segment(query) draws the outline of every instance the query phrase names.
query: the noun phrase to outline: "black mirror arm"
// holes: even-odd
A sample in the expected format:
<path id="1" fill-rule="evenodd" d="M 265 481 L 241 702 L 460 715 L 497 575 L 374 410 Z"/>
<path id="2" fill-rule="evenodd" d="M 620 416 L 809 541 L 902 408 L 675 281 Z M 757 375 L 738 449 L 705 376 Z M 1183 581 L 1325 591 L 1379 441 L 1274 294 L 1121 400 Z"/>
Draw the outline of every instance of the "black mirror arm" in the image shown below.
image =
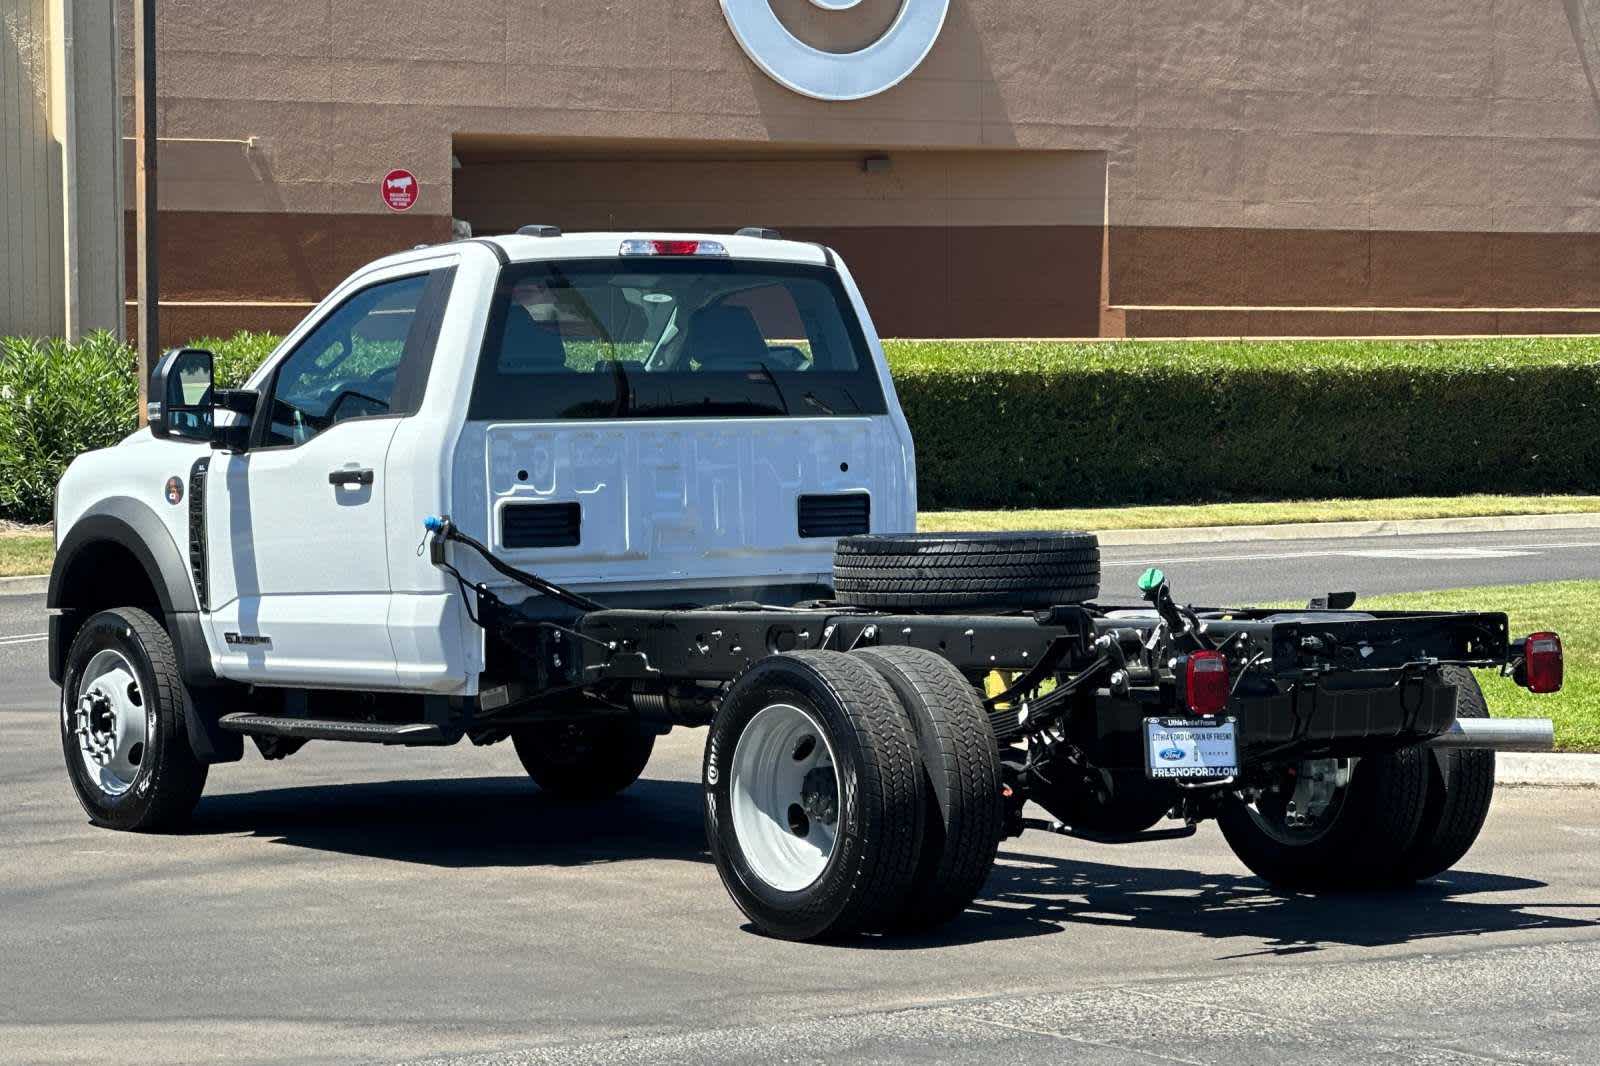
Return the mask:
<path id="1" fill-rule="evenodd" d="M 255 390 L 237 389 L 213 389 L 213 405 L 215 410 L 226 410 L 249 418 L 255 414 L 259 400 L 259 392 Z"/>

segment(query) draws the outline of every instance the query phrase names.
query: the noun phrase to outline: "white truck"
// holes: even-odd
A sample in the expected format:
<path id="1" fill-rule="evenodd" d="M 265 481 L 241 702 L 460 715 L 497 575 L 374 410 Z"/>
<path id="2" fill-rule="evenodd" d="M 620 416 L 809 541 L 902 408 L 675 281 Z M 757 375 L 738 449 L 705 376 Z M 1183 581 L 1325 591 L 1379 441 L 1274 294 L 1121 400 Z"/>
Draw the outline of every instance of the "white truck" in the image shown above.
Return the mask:
<path id="1" fill-rule="evenodd" d="M 980 890 L 1002 838 L 1022 832 L 1027 800 L 1050 812 L 1049 829 L 1110 842 L 1183 834 L 1214 816 L 1239 857 L 1270 882 L 1303 890 L 1383 886 L 1429 878 L 1460 859 L 1488 812 L 1495 748 L 1550 746 L 1549 722 L 1489 720 L 1470 668 L 1499 668 L 1537 692 L 1560 688 L 1561 647 L 1554 633 L 1512 639 L 1503 614 L 1353 612 L 1346 596 L 1293 612 L 1179 606 L 1159 570 L 1147 572 L 1133 606 L 1099 603 L 1099 548 L 1088 533 L 917 535 L 914 444 L 860 292 L 831 250 L 772 234 L 566 234 L 539 225 L 510 236 L 420 247 L 363 267 L 332 292 L 239 390 L 213 388 L 210 352 L 170 351 L 152 375 L 149 428 L 73 462 L 58 487 L 49 653 L 68 775 L 92 822 L 118 829 L 157 830 L 180 824 L 199 799 L 210 765 L 240 759 L 246 736 L 271 760 L 314 740 L 409 746 L 509 740 L 539 787 L 572 797 L 600 797 L 627 787 L 644 769 L 656 737 L 676 726 L 709 725 L 703 775 L 708 844 L 732 899 L 764 932 L 797 939 L 931 927 L 960 913 Z"/>

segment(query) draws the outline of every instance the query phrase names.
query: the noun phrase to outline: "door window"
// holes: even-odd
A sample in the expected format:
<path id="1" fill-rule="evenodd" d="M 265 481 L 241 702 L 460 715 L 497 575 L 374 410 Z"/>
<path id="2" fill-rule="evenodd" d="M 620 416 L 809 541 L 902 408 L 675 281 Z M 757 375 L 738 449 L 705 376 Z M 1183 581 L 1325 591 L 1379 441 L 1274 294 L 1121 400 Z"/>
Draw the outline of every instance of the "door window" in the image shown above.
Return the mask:
<path id="1" fill-rule="evenodd" d="M 452 272 L 437 272 L 385 281 L 354 294 L 313 329 L 282 362 L 272 380 L 268 422 L 262 443 L 267 446 L 299 445 L 343 420 L 412 413 L 421 390 L 413 384 L 418 364 L 425 370 L 436 338 L 438 314 L 428 309 L 443 306 L 438 284 L 429 283 Z"/>

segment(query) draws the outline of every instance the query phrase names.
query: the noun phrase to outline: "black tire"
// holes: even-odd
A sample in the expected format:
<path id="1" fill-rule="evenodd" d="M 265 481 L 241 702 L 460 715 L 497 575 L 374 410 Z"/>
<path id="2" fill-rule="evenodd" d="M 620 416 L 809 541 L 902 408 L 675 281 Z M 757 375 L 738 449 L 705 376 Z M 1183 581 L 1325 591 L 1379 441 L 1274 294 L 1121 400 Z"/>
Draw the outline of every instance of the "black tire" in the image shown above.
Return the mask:
<path id="1" fill-rule="evenodd" d="M 181 680 L 175 648 L 165 628 L 146 611 L 127 607 L 99 612 L 88 619 L 74 638 L 64 666 L 60 720 L 65 760 L 74 791 L 92 823 L 119 830 L 152 832 L 176 829 L 187 821 L 203 790 L 209 768 L 195 757 L 188 740 L 187 717 L 193 711 L 187 691 Z M 126 687 L 130 705 L 143 708 L 143 740 L 128 749 L 134 763 L 124 789 L 113 789 L 99 769 L 91 772 L 85 746 L 76 731 L 85 680 L 94 686 L 95 678 L 85 678 L 85 669 L 104 652 L 117 656 L 131 671 L 134 681 Z"/>
<path id="2" fill-rule="evenodd" d="M 1391 886 L 1404 879 L 1405 865 L 1422 816 L 1428 793 L 1428 751 L 1414 747 L 1359 760 L 1341 801 L 1336 800 L 1323 825 L 1299 834 L 1269 831 L 1264 823 L 1269 821 L 1235 796 L 1224 805 L 1218 819 L 1222 833 L 1237 857 L 1252 871 L 1277 888 L 1307 892 L 1359 890 Z"/>
<path id="3" fill-rule="evenodd" d="M 1428 752 L 1429 785 L 1427 799 L 1418 831 L 1402 871 L 1403 879 L 1413 881 L 1431 878 L 1455 865 L 1472 846 L 1482 828 L 1491 805 L 1495 776 L 1495 752 L 1488 749 L 1448 749 Z M 1444 679 L 1457 687 L 1455 714 L 1457 718 L 1486 718 L 1490 716 L 1482 691 L 1471 671 L 1460 667 L 1445 667 L 1440 671 Z"/>
<path id="4" fill-rule="evenodd" d="M 563 799 L 590 800 L 605 798 L 626 789 L 642 774 L 652 754 L 656 735 L 641 730 L 632 718 L 600 719 L 590 723 L 568 723 L 520 728 L 512 734 L 513 745 L 525 770 L 541 789 Z"/>
<path id="5" fill-rule="evenodd" d="M 1099 595 L 1100 571 L 1098 540 L 1093 534 L 1078 532 L 1019 532 L 1015 533 L 955 533 L 851 536 L 838 540 L 834 564 L 835 595 L 842 604 L 879 609 L 936 610 L 991 608 L 1038 608 L 1092 600 Z"/>
<path id="6" fill-rule="evenodd" d="M 981 699 L 958 668 L 934 652 L 910 647 L 890 646 L 858 650 L 853 654 L 867 661 L 890 685 L 911 723 L 918 744 L 926 798 L 923 833 L 913 887 L 893 926 L 905 930 L 930 929 L 956 918 L 972 902 L 989 876 L 1004 827 L 1003 779 L 998 746 Z"/>
<path id="7" fill-rule="evenodd" d="M 908 720 L 888 684 L 865 661 L 840 652 L 810 651 L 780 654 L 761 659 L 735 681 L 723 698 L 707 739 L 703 777 L 707 839 L 719 875 L 738 908 L 764 933 L 787 940 L 817 940 L 889 928 L 911 891 L 923 829 L 924 799 L 914 737 Z M 835 763 L 837 805 L 834 841 L 823 865 L 812 880 L 791 891 L 774 886 L 757 873 L 737 832 L 733 789 L 739 741 L 759 713 L 778 704 L 797 708 L 821 726 Z"/>

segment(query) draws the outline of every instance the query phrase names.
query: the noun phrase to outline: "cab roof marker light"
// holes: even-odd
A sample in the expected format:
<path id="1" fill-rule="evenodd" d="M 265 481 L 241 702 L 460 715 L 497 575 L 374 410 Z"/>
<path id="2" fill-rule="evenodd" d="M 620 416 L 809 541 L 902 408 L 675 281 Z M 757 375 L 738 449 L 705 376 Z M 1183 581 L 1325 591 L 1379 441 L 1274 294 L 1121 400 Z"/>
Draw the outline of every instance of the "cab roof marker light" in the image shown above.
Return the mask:
<path id="1" fill-rule="evenodd" d="M 728 256 L 728 251 L 720 241 L 711 240 L 657 239 L 644 239 L 634 238 L 623 241 L 618 253 L 623 256 Z"/>

